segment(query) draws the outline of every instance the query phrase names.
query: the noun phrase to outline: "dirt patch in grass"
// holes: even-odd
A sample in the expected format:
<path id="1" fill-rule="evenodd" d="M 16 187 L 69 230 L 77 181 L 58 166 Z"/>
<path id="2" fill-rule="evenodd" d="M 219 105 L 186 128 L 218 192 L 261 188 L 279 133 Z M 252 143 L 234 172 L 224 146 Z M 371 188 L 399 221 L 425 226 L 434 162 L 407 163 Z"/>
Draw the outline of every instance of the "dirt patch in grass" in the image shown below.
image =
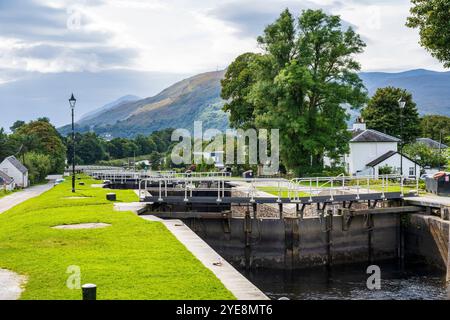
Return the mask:
<path id="1" fill-rule="evenodd" d="M 61 225 L 51 227 L 54 229 L 94 229 L 103 228 L 111 226 L 111 224 L 101 223 L 82 223 L 80 224 L 75 224 Z"/>

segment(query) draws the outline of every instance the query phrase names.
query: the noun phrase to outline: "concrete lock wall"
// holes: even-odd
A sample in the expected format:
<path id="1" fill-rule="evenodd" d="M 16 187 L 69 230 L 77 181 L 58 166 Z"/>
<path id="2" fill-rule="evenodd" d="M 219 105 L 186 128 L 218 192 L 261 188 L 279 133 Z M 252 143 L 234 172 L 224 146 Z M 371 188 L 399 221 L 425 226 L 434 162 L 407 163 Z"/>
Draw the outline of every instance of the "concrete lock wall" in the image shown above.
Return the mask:
<path id="1" fill-rule="evenodd" d="M 364 216 L 354 216 L 347 230 L 343 230 L 343 218 L 339 216 L 333 216 L 330 228 L 331 219 L 326 224 L 326 220 L 315 217 L 300 219 L 296 218 L 274 219 L 255 219 L 235 218 L 227 220 L 219 219 L 186 219 L 186 223 L 201 237 L 227 260 L 235 264 L 249 268 L 285 268 L 290 269 L 342 264 L 392 259 L 398 257 L 398 250 L 400 243 L 400 220 L 398 215 L 386 214 L 373 215 L 373 228 L 368 228 Z"/>
<path id="2" fill-rule="evenodd" d="M 406 224 L 405 247 L 405 254 L 411 259 L 420 260 L 444 270 L 448 269 L 449 254 L 448 250 L 449 244 L 449 230 L 450 222 L 443 220 L 439 217 L 430 215 L 413 214 L 408 217 Z M 448 280 L 450 280 L 450 272 L 449 274 Z"/>

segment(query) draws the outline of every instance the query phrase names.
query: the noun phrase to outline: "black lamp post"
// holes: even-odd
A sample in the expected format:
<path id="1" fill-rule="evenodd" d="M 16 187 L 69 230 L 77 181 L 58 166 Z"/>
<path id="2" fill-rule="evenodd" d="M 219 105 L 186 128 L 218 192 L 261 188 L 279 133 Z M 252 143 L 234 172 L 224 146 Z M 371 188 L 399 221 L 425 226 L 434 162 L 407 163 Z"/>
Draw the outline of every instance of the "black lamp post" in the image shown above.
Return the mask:
<path id="1" fill-rule="evenodd" d="M 400 139 L 401 137 L 400 146 L 400 154 L 401 160 L 400 167 L 401 175 L 403 178 L 403 111 L 406 105 L 406 100 L 402 97 L 401 97 L 398 102 L 400 107 Z"/>
<path id="2" fill-rule="evenodd" d="M 71 98 L 69 99 L 70 109 L 71 107 L 72 125 L 72 173 L 72 191 L 74 194 L 75 190 L 75 137 L 74 118 L 74 112 L 76 101 L 76 100 L 74 96 L 72 92 Z"/>

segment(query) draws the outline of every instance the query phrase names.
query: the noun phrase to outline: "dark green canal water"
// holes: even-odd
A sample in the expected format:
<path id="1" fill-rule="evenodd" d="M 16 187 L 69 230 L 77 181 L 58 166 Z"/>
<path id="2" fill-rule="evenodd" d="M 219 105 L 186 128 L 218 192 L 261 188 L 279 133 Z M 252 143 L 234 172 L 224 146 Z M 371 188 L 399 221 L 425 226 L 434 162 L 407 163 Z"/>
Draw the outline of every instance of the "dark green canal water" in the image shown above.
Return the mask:
<path id="1" fill-rule="evenodd" d="M 282 297 L 286 297 L 292 300 L 356 300 L 360 299 L 367 300 L 449 300 L 450 296 L 445 281 L 445 274 L 441 271 L 425 265 L 419 264 L 401 266 L 396 262 L 385 262 L 378 265 L 381 271 L 381 289 L 370 290 L 367 286 L 367 280 L 370 275 L 366 273 L 368 264 L 363 264 L 335 267 L 328 271 L 324 268 L 291 271 L 281 270 L 266 270 L 262 269 L 249 271 L 241 270 L 244 275 L 261 290 L 272 299 L 278 299 Z"/>

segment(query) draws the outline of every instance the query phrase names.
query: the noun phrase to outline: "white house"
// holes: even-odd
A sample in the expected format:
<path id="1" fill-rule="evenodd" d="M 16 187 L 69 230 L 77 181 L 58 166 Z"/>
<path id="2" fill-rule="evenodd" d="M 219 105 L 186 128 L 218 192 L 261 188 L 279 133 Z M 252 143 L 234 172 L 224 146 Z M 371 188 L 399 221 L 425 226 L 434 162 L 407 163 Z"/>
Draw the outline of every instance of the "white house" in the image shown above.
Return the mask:
<path id="1" fill-rule="evenodd" d="M 9 156 L 3 160 L 0 164 L 0 171 L 3 171 L 3 173 L 14 179 L 15 184 L 20 187 L 25 188 L 29 186 L 28 170 L 18 159 L 13 156 Z"/>
<path id="2" fill-rule="evenodd" d="M 10 177 L 6 174 L 4 172 L 0 171 L 0 191 L 2 190 L 11 191 L 15 189 L 15 184 L 14 179 Z"/>
<path id="3" fill-rule="evenodd" d="M 212 152 L 193 152 L 194 157 L 197 156 L 202 156 L 204 161 L 209 164 L 214 164 L 216 168 L 224 168 L 224 151 L 214 151 Z"/>
<path id="4" fill-rule="evenodd" d="M 352 137 L 349 143 L 350 152 L 340 160 L 345 167 L 347 172 L 352 175 L 371 175 L 378 176 L 380 173 L 380 168 L 390 167 L 394 173 L 400 174 L 400 168 L 403 167 L 403 176 L 420 177 L 420 166 L 411 159 L 403 155 L 398 152 L 398 145 L 400 139 L 372 129 L 367 129 L 365 124 L 362 119 L 358 118 L 351 131 Z M 324 160 L 325 165 L 331 165 L 330 159 L 326 158 Z"/>

